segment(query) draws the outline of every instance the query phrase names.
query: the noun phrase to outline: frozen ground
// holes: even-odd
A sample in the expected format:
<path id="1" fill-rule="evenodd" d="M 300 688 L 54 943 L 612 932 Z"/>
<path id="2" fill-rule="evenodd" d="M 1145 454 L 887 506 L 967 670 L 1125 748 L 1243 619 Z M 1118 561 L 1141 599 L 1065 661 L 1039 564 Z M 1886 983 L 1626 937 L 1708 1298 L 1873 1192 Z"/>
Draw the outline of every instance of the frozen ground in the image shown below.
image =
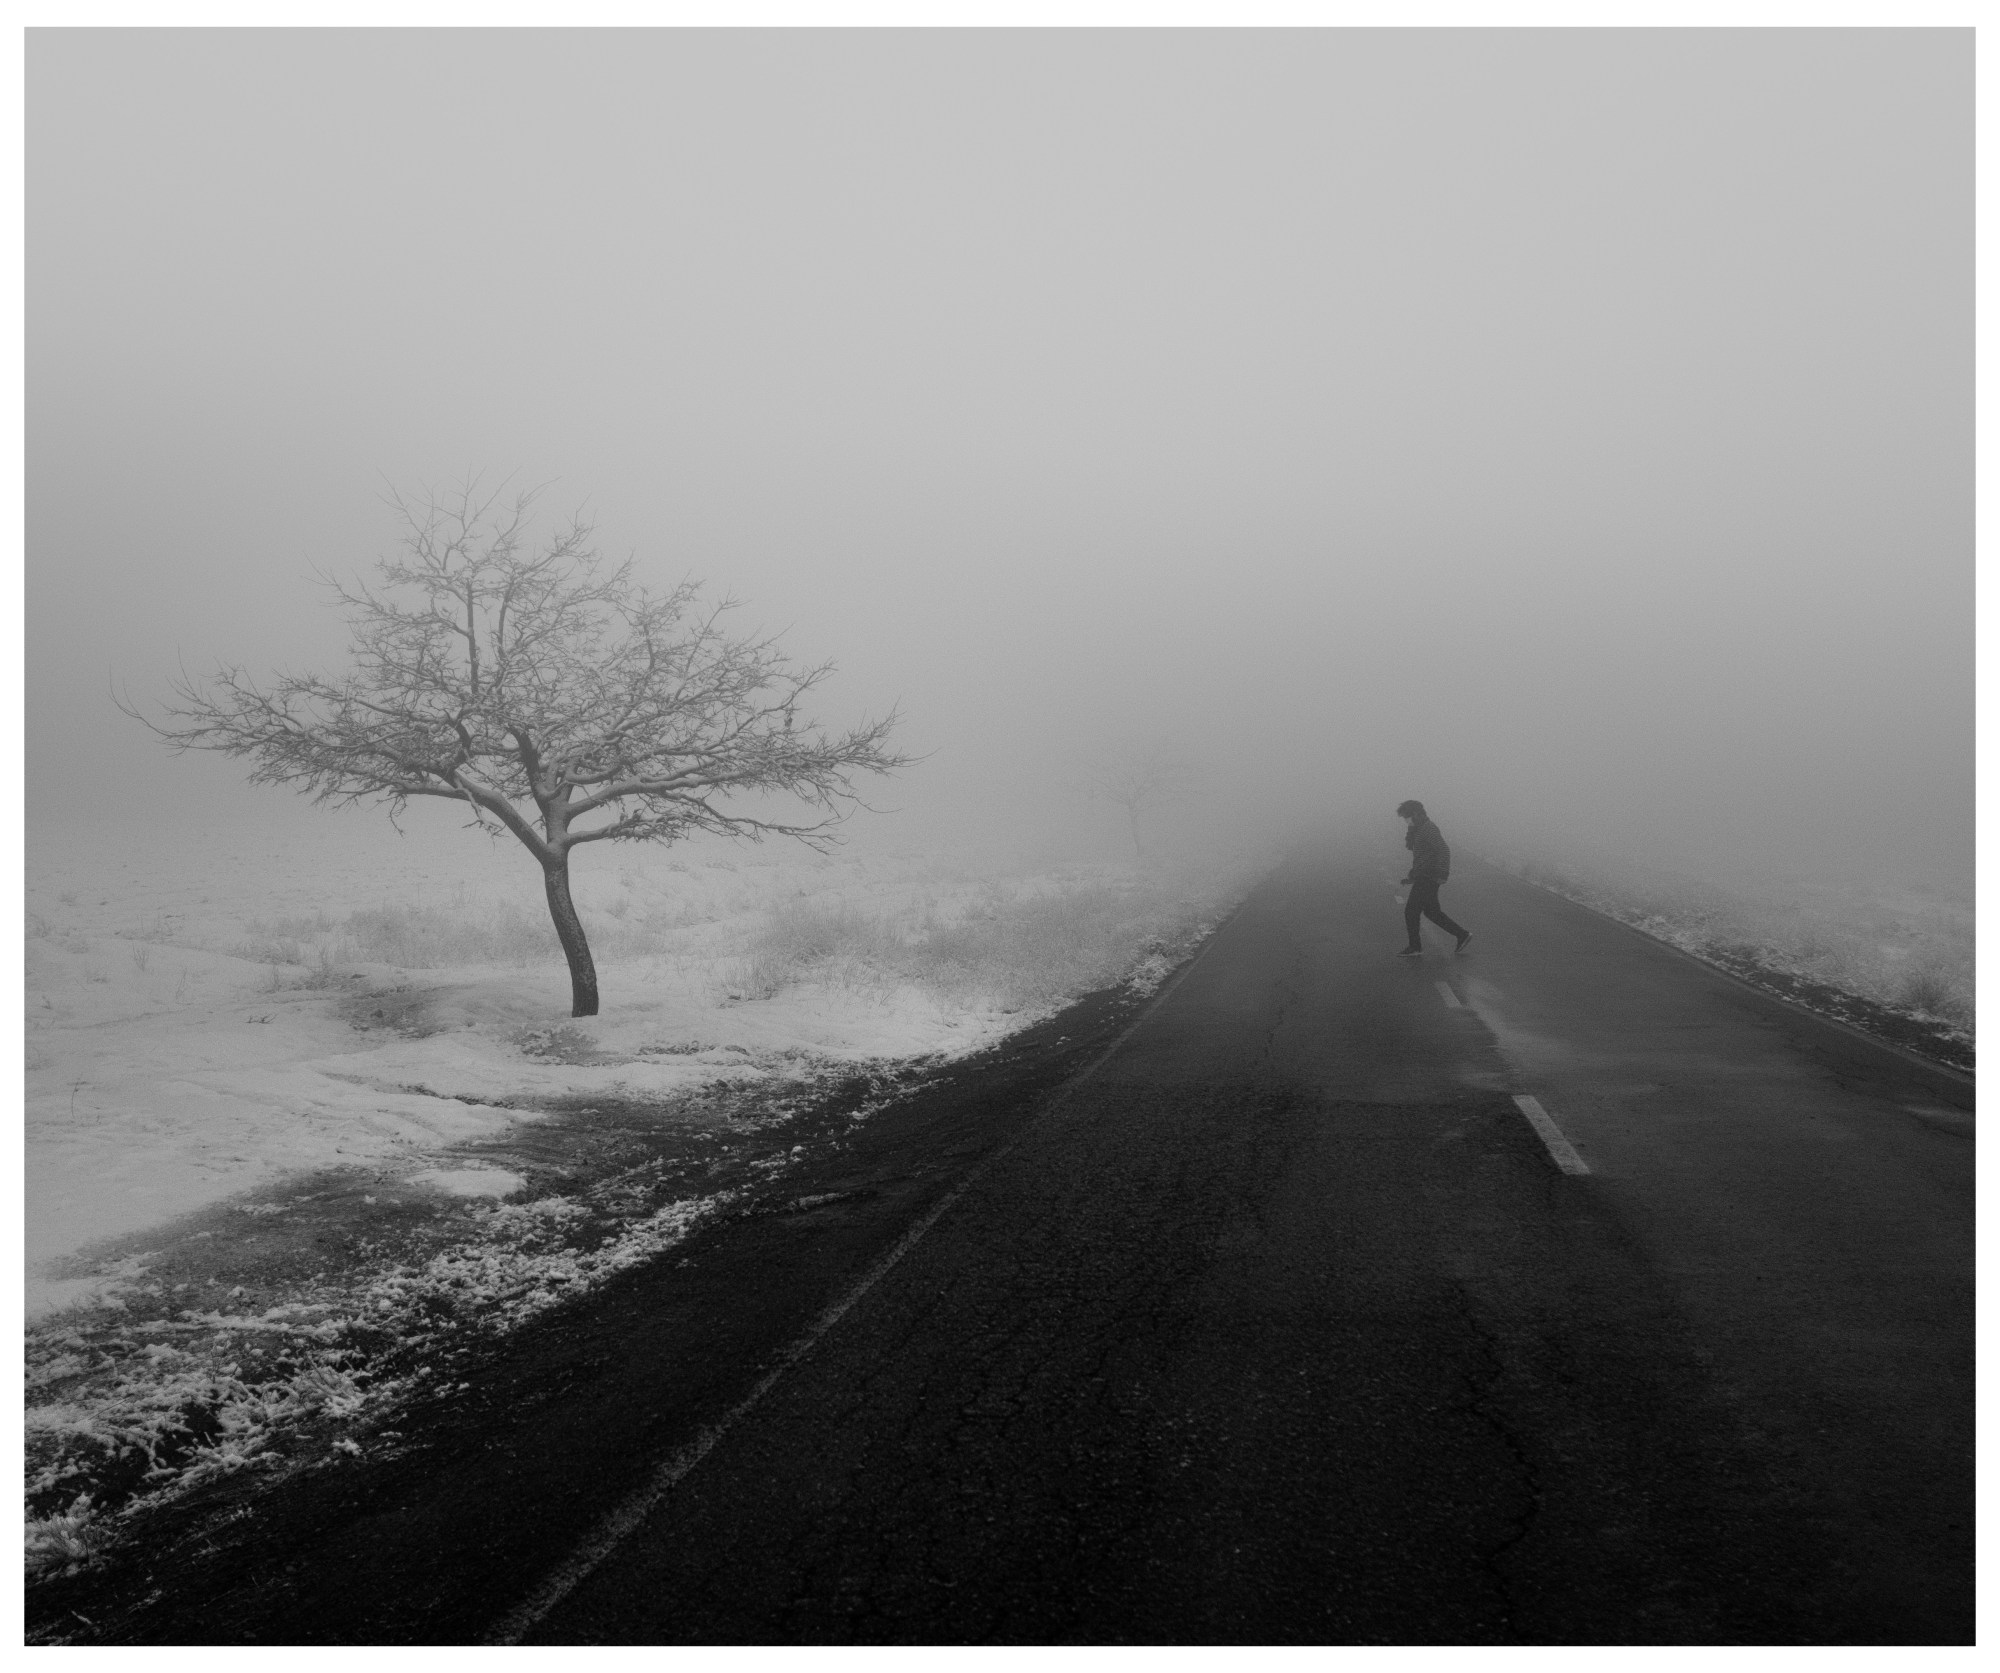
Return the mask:
<path id="1" fill-rule="evenodd" d="M 75 1560 L 114 1536 L 108 1514 L 223 1471 L 278 1463 L 306 1428 L 331 1462 L 357 1445 L 342 1424 L 447 1375 L 467 1331 L 500 1332 L 662 1248 L 789 1162 L 795 1114 L 836 1089 L 865 1106 L 908 1065 L 971 1052 L 1093 987 L 1158 980 L 1251 876 L 1250 861 L 1177 873 L 960 852 L 945 858 L 879 851 L 819 857 L 792 844 L 585 850 L 576 863 L 575 894 L 598 958 L 603 1014 L 572 1021 L 567 977 L 527 856 L 436 819 L 399 838 L 377 815 L 195 833 L 130 826 L 29 833 L 26 902 L 26 1158 L 31 1552 L 39 1563 Z"/>
<path id="2" fill-rule="evenodd" d="M 90 1281 L 51 1277 L 51 1266 L 86 1245 L 161 1222 L 288 1173 L 364 1163 L 418 1177 L 445 1151 L 518 1118 L 499 1104 L 580 1095 L 662 1098 L 725 1078 L 754 1078 L 787 1061 L 909 1058 L 976 1050 L 1082 982 L 1124 974 L 1102 962 L 1142 956 L 1144 936 L 1205 902 L 1110 865 L 996 869 L 900 854 L 818 857 L 796 846 L 584 850 L 574 888 L 599 961 L 603 1014 L 572 1023 L 567 977 L 528 857 L 436 823 L 404 838 L 352 814 L 273 835 L 104 829 L 30 834 L 26 896 L 27 1272 L 31 1314 L 81 1294 Z M 1128 907 L 1096 948 L 1040 948 L 1042 970 L 971 932 L 1054 895 Z M 925 960 L 911 954 L 956 929 L 958 946 Z M 466 1178 L 453 1188 L 504 1194 L 504 1181 Z"/>

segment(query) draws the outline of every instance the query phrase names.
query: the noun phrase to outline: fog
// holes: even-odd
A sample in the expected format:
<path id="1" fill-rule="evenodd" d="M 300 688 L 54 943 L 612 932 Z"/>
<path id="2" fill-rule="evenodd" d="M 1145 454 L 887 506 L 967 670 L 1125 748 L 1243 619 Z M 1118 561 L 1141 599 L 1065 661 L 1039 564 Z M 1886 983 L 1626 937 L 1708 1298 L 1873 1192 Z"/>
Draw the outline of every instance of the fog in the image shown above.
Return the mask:
<path id="1" fill-rule="evenodd" d="M 1092 753 L 1165 751 L 1202 769 L 1186 818 L 1277 837 L 1365 813 L 1397 848 L 1396 802 L 1420 796 L 1456 843 L 1586 842 L 1681 863 L 1969 885 L 1972 860 L 1972 37 L 1970 31 L 37 32 L 27 44 L 27 809 L 30 828 L 278 818 L 283 792 L 248 789 L 231 761 L 170 755 L 112 704 L 113 683 L 156 703 L 178 670 L 337 664 L 345 638 L 310 572 L 358 573 L 395 545 L 385 488 L 547 481 L 550 510 L 591 509 L 603 549 L 663 585 L 698 574 L 804 658 L 838 661 L 821 713 L 835 724 L 900 706 L 904 746 L 926 758 L 870 797 L 910 840 L 1092 841 L 1118 829 L 1068 788 Z"/>

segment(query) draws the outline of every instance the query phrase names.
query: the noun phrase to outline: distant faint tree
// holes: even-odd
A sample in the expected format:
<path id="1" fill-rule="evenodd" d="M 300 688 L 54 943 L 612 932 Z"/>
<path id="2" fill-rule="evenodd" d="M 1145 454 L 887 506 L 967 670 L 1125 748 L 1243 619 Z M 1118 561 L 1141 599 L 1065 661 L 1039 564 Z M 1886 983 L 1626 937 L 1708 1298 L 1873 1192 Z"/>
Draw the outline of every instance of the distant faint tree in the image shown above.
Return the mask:
<path id="1" fill-rule="evenodd" d="M 230 665 L 205 682 L 182 678 L 157 722 L 120 703 L 178 750 L 207 748 L 254 761 L 251 782 L 288 786 L 325 803 L 385 802 L 393 813 L 417 796 L 466 803 L 478 823 L 503 825 L 535 857 L 572 980 L 574 1017 L 598 1014 L 595 965 L 570 893 L 569 857 L 581 843 L 674 840 L 699 831 L 756 839 L 775 833 L 822 849 L 855 800 L 855 775 L 887 772 L 908 762 L 887 747 L 894 715 L 833 736 L 802 717 L 799 706 L 832 666 L 795 667 L 768 640 L 729 634 L 722 621 L 733 600 L 698 609 L 698 582 L 655 595 L 633 580 L 628 563 L 607 569 L 593 551 L 591 526 L 578 518 L 537 544 L 530 533 L 534 494 L 481 496 L 474 483 L 446 502 L 389 497 L 403 529 L 400 555 L 380 561 L 374 588 L 321 579 L 350 620 L 352 667 L 336 675 L 276 676 L 258 683 Z M 752 817 L 730 799 L 774 792 L 795 796 L 825 815 L 807 824 Z"/>
<path id="2" fill-rule="evenodd" d="M 1077 782 L 1083 794 L 1114 803 L 1125 810 L 1137 858 L 1145 858 L 1142 824 L 1181 796 L 1194 779 L 1193 769 L 1185 762 L 1160 752 L 1127 756 L 1105 755 L 1087 764 Z"/>

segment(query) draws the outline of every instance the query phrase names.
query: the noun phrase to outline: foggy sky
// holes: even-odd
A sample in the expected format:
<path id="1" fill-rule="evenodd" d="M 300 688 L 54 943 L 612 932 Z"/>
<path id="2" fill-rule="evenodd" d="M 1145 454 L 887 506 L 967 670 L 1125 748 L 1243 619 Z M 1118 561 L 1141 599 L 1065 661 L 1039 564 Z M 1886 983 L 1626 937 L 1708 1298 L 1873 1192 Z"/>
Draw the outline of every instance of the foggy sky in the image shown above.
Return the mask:
<path id="1" fill-rule="evenodd" d="M 907 746 L 931 757 L 878 799 L 923 817 L 1026 828 L 1060 818 L 1078 754 L 1158 741 L 1209 766 L 1208 797 L 1251 820 L 1380 803 L 1421 796 L 1451 834 L 1579 829 L 1625 843 L 1799 865 L 1969 877 L 1972 835 L 1971 31 L 34 32 L 27 47 L 28 820 L 235 817 L 260 798 L 224 760 L 171 757 L 110 704 L 111 680 L 156 700 L 178 669 L 335 663 L 344 639 L 308 572 L 358 572 L 394 544 L 382 490 L 511 473 L 597 515 L 603 548 L 662 584 L 699 574 L 804 657 L 839 661 L 822 713 L 835 723 L 901 703 Z"/>

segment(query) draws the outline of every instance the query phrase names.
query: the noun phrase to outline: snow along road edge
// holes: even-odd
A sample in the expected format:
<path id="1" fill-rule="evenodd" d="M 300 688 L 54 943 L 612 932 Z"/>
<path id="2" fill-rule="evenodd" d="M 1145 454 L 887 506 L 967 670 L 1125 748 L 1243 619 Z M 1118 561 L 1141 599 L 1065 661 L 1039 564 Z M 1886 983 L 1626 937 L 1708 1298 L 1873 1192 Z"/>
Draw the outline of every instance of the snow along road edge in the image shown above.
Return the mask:
<path id="1" fill-rule="evenodd" d="M 520 1605 L 503 1617 L 483 1642 L 497 1646 L 515 1646 L 642 1525 L 655 1506 L 708 1455 L 726 1433 L 761 1402 L 787 1372 L 900 1262 L 974 1183 L 1021 1144 L 1030 1130 L 1059 1111 L 1077 1089 L 1124 1045 L 1199 963 L 1241 909 L 1241 901 L 1208 936 L 1192 958 L 1163 985 L 1106 1049 L 1069 1079 L 1015 1137 L 988 1156 L 951 1188 L 865 1273 L 784 1350 L 778 1360 L 739 1403 L 660 1464 L 645 1485 L 620 1504 Z"/>

